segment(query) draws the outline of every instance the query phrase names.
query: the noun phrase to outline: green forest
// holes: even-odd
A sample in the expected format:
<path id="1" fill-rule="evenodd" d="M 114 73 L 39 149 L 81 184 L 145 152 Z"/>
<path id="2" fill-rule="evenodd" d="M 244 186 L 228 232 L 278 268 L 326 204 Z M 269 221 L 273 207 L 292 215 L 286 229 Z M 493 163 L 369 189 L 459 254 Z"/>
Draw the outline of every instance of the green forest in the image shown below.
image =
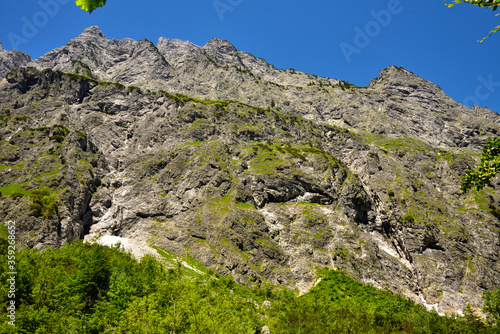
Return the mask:
<path id="1" fill-rule="evenodd" d="M 500 312 L 500 291 L 485 294 L 488 319 L 482 319 L 469 307 L 463 317 L 440 316 L 400 296 L 362 284 L 339 271 L 319 269 L 318 273 L 322 279 L 310 292 L 299 297 L 296 292 L 277 287 L 259 286 L 246 287 L 235 283 L 231 277 L 221 276 L 205 268 L 205 274 L 195 274 L 180 264 L 175 268 L 165 268 L 162 261 L 148 255 L 139 261 L 118 247 L 109 247 L 77 241 L 57 249 L 47 249 L 41 252 L 26 248 L 16 252 L 16 327 L 9 325 L 6 310 L 10 302 L 8 295 L 7 240 L 3 239 L 0 250 L 1 280 L 0 303 L 2 307 L 0 333 L 212 333 L 261 333 L 265 325 L 272 334 L 283 333 L 500 333 L 499 327 L 493 325 Z"/>

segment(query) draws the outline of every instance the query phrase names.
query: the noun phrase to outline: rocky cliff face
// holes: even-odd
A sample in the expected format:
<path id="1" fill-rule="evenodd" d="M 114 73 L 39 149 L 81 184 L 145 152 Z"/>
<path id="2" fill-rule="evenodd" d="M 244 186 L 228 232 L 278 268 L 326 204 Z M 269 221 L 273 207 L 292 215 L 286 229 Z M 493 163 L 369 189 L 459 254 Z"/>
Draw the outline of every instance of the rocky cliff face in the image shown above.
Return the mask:
<path id="1" fill-rule="evenodd" d="M 32 60 L 29 55 L 22 52 L 16 50 L 8 51 L 4 50 L 1 41 L 0 43 L 0 77 L 3 77 L 5 74 L 13 69 L 20 67 L 25 66 Z"/>
<path id="2" fill-rule="evenodd" d="M 281 284 L 306 292 L 316 279 L 315 267 L 342 268 L 365 283 L 403 293 L 442 312 L 458 311 L 468 303 L 479 306 L 483 290 L 500 285 L 500 199 L 498 191 L 490 188 L 463 196 L 459 191 L 461 175 L 476 163 L 487 137 L 499 133 L 499 117 L 490 110 L 477 107 L 469 109 L 450 99 L 439 87 L 403 69 L 389 66 L 367 87 L 354 87 L 345 82 L 289 70 L 278 70 L 261 59 L 235 49 L 229 42 L 214 39 L 201 48 L 185 41 L 160 39 L 156 47 L 150 41 L 109 40 L 94 26 L 64 46 L 31 62 L 32 67 L 10 71 L 0 83 L 0 192 L 1 220 L 16 219 L 20 227 L 19 242 L 33 247 L 57 246 L 75 239 L 113 236 L 151 253 L 154 246 L 180 256 L 190 256 L 207 266 L 244 284 L 264 283 Z"/>

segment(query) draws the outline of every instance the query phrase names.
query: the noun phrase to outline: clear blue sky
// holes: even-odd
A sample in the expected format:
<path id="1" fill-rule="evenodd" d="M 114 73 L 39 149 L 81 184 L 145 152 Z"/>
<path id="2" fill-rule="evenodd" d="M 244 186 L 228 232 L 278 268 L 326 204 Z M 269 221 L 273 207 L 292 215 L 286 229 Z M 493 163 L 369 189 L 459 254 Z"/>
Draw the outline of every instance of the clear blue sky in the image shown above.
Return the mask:
<path id="1" fill-rule="evenodd" d="M 159 37 L 176 38 L 203 45 L 212 38 L 217 37 L 228 40 L 240 50 L 249 52 L 266 60 L 278 68 L 292 68 L 314 74 L 345 80 L 360 86 L 368 85 L 370 78 L 377 77 L 380 70 L 390 65 L 401 66 L 437 84 L 454 99 L 469 106 L 476 102 L 500 113 L 500 31 L 481 43 L 477 42 L 500 22 L 500 16 L 496 17 L 490 10 L 466 4 L 458 5 L 450 9 L 445 6 L 452 0 L 417 0 L 347 1 L 326 0 L 308 1 L 220 0 L 188 1 L 154 0 L 109 0 L 106 6 L 98 9 L 91 15 L 80 10 L 72 0 L 0 0 L 0 40 L 6 50 L 15 48 L 28 53 L 34 58 L 64 44 L 81 33 L 87 26 L 98 25 L 107 37 L 119 39 L 129 37 L 138 40 L 146 38 L 156 44 Z M 38 24 L 37 32 L 29 31 L 24 25 Z M 391 16 L 379 14 L 379 23 L 375 16 L 383 10 Z M 24 39 L 11 42 L 14 35 Z M 53 3 L 49 7 L 42 5 Z"/>

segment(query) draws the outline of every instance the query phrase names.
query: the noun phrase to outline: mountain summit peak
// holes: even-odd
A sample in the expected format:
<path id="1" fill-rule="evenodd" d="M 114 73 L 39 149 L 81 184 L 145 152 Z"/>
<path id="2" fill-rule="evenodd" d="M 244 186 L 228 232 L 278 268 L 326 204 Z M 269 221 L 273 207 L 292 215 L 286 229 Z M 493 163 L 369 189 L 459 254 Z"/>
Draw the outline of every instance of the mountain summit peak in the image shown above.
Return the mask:
<path id="1" fill-rule="evenodd" d="M 106 37 L 102 32 L 98 26 L 92 26 L 87 28 L 78 36 L 81 37 L 93 37 L 106 38 Z"/>
<path id="2" fill-rule="evenodd" d="M 420 91 L 425 91 L 442 92 L 442 89 L 437 85 L 402 67 L 392 65 L 379 72 L 379 78 L 373 79 L 369 85 L 373 87 L 376 83 L 377 86 L 383 86 L 389 89 L 397 89 L 398 94 L 402 94 L 405 96 L 417 90 Z"/>
<path id="3" fill-rule="evenodd" d="M 209 47 L 213 46 L 218 48 L 219 47 L 224 47 L 232 49 L 237 50 L 235 46 L 229 42 L 229 41 L 218 38 L 212 38 L 205 46 L 205 47 Z"/>
<path id="4" fill-rule="evenodd" d="M 379 77 L 381 78 L 385 78 L 406 77 L 418 77 L 418 76 L 404 68 L 398 66 L 392 65 L 384 69 L 379 72 Z"/>

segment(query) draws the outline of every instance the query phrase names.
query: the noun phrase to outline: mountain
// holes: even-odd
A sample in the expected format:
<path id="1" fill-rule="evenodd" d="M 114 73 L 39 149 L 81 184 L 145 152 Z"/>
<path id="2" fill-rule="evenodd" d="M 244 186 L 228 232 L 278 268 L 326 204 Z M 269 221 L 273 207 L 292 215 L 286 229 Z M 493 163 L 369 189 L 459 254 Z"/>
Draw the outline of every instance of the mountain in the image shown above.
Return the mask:
<path id="1" fill-rule="evenodd" d="M 0 76 L 2 77 L 8 72 L 13 69 L 27 65 L 32 59 L 29 55 L 22 52 L 16 50 L 8 51 L 4 50 L 1 41 L 0 44 Z"/>
<path id="2" fill-rule="evenodd" d="M 500 132 L 500 117 L 491 110 L 475 106 L 470 109 L 452 100 L 436 85 L 396 65 L 381 71 L 368 87 L 356 87 L 342 80 L 320 77 L 291 69 L 283 71 L 245 52 L 239 51 L 228 42 L 216 38 L 201 47 L 188 42 L 160 38 L 156 46 L 148 40 L 108 40 L 97 27 L 88 28 L 75 39 L 35 60 L 15 51 L 0 51 L 0 69 L 6 73 L 0 84 L 0 192 L 1 221 L 15 219 L 18 223 L 17 242 L 30 247 L 60 246 L 78 238 L 109 243 L 119 241 L 139 257 L 160 250 L 174 256 L 193 258 L 219 274 L 233 276 L 238 283 L 283 285 L 306 293 L 317 281 L 317 267 L 341 269 L 360 281 L 403 294 L 442 313 L 458 312 L 468 304 L 480 306 L 483 291 L 500 286 L 500 200 L 497 180 L 491 188 L 463 195 L 460 191 L 460 176 L 478 163 L 486 139 Z"/>

